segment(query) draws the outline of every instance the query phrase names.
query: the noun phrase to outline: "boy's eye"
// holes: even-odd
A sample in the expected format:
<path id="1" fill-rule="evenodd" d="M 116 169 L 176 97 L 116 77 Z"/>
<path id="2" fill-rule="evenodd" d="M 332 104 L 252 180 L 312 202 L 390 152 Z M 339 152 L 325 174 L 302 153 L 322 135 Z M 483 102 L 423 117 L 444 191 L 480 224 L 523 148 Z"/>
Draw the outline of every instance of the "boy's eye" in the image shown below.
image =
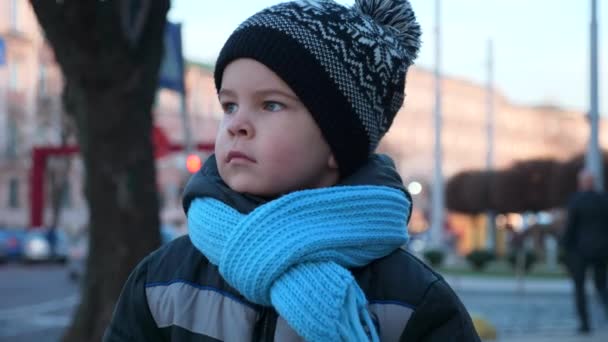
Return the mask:
<path id="1" fill-rule="evenodd" d="M 225 114 L 230 114 L 234 113 L 237 109 L 237 105 L 234 103 L 223 103 L 222 106 L 223 110 Z"/>
<path id="2" fill-rule="evenodd" d="M 278 102 L 271 101 L 268 101 L 264 102 L 264 109 L 272 112 L 277 111 L 284 109 L 285 106 L 282 104 Z"/>

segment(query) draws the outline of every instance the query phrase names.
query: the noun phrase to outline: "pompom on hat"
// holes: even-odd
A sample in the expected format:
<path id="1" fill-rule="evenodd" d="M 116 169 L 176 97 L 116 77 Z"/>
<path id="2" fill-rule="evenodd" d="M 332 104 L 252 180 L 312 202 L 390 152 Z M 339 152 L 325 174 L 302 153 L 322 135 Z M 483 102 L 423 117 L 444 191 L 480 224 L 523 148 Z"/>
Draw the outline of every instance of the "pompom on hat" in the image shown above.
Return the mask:
<path id="1" fill-rule="evenodd" d="M 217 91 L 221 88 L 223 71 L 228 64 L 238 58 L 251 58 L 265 65 L 287 83 L 311 113 L 335 156 L 342 177 L 349 175 L 364 163 L 392 124 L 394 117 L 403 104 L 406 73 L 419 52 L 421 30 L 408 0 L 357 0 L 350 9 L 331 0 L 297 0 L 272 6 L 255 14 L 242 23 L 232 34 L 223 47 L 217 60 L 214 74 Z"/>

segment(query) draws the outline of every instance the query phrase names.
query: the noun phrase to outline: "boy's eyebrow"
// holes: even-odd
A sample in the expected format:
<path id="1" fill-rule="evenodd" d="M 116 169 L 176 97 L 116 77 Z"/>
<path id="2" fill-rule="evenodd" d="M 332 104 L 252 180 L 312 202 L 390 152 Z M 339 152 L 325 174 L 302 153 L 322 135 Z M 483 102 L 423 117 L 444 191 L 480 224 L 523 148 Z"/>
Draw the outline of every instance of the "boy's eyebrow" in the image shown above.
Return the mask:
<path id="1" fill-rule="evenodd" d="M 291 99 L 294 101 L 300 102 L 299 98 L 298 97 L 294 95 L 280 90 L 274 89 L 263 89 L 256 91 L 255 94 L 260 96 L 267 95 L 275 95 L 275 94 L 283 96 Z"/>
<path id="2" fill-rule="evenodd" d="M 283 96 L 291 99 L 294 101 L 300 102 L 299 98 L 296 96 L 292 94 L 290 94 L 286 92 L 274 89 L 262 89 L 254 92 L 255 96 L 262 96 L 275 95 L 275 94 Z M 230 89 L 223 88 L 218 92 L 218 96 L 228 96 L 237 97 L 236 92 Z"/>
<path id="3" fill-rule="evenodd" d="M 222 88 L 218 93 L 218 96 L 224 95 L 227 96 L 236 96 L 235 92 L 229 89 Z"/>

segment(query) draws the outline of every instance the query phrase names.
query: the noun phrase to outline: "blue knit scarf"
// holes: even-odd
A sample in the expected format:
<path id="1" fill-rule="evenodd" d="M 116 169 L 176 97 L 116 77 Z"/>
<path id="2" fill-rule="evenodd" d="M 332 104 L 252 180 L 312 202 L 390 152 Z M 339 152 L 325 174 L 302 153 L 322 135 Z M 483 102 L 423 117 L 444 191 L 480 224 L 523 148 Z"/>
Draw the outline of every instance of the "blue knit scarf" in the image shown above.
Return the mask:
<path id="1" fill-rule="evenodd" d="M 218 269 L 226 281 L 252 302 L 266 306 L 273 306 L 295 331 L 307 341 L 379 341 L 378 335 L 367 309 L 367 300 L 348 268 L 364 266 L 374 260 L 388 255 L 407 241 L 406 223 L 409 216 L 410 203 L 402 191 L 384 186 L 337 186 L 333 187 L 293 192 L 261 205 L 246 215 L 215 199 L 207 197 L 193 199 L 188 212 L 189 235 L 193 243 Z"/>

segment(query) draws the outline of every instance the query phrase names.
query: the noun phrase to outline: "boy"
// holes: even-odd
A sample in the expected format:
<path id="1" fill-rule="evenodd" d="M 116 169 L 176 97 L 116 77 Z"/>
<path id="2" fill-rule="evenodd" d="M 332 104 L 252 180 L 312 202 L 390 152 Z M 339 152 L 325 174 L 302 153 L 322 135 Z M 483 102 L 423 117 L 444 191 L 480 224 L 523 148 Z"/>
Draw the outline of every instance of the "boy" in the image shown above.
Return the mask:
<path id="1" fill-rule="evenodd" d="M 269 7 L 245 21 L 226 42 L 216 63 L 215 78 L 218 95 L 225 113 L 216 140 L 215 153 L 187 185 L 183 199 L 190 234 L 151 254 L 134 270 L 124 288 L 104 340 L 113 341 L 479 341 L 467 311 L 443 279 L 400 247 L 407 241 L 406 225 L 411 211 L 411 200 L 390 158 L 372 154 L 403 102 L 406 71 L 418 54 L 420 30 L 407 0 L 360 0 L 350 9 L 329 1 L 298 1 Z"/>

